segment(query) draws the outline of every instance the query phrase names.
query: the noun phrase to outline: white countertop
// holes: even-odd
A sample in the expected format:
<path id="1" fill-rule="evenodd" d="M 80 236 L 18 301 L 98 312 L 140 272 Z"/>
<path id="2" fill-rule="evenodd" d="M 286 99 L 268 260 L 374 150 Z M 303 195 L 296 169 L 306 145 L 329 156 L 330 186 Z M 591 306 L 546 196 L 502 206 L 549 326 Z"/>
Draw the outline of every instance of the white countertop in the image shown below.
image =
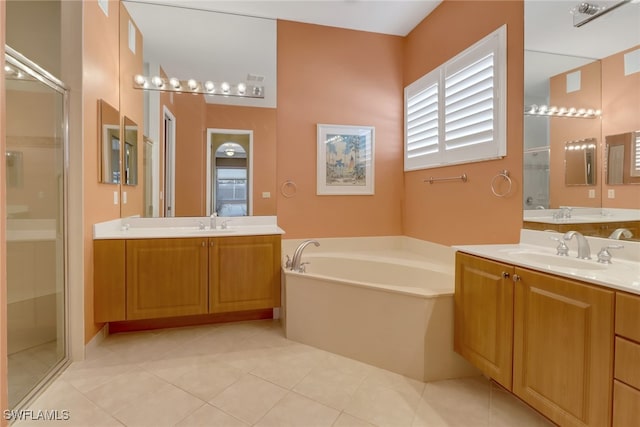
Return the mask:
<path id="1" fill-rule="evenodd" d="M 525 210 L 523 214 L 524 221 L 552 224 L 571 224 L 594 223 L 640 221 L 640 209 L 593 208 L 577 208 L 572 208 L 570 218 L 554 218 L 553 215 L 561 212 L 561 209 L 545 209 Z"/>
<path id="2" fill-rule="evenodd" d="M 557 242 L 551 240 L 550 237 L 562 238 L 563 233 L 548 232 L 529 230 L 521 230 L 520 244 L 464 245 L 454 246 L 456 250 L 489 259 L 536 270 L 640 295 L 640 242 L 587 237 L 591 250 L 592 260 L 581 260 L 576 258 L 577 250 L 577 244 L 575 238 L 566 242 L 569 248 L 569 257 L 562 257 L 556 254 Z M 598 253 L 603 246 L 617 244 L 625 245 L 623 249 L 611 249 L 612 264 L 601 264 L 596 262 Z"/>
<path id="3" fill-rule="evenodd" d="M 284 234 L 283 230 L 277 226 L 277 216 L 246 216 L 244 217 L 216 217 L 215 222 L 218 226 L 212 229 L 210 217 L 145 218 L 133 217 L 120 219 L 94 224 L 93 229 L 93 236 L 94 240 L 103 239 L 135 239 L 158 238 L 182 238 L 240 236 Z M 223 229 L 222 224 L 227 222 L 227 228 Z M 201 224 L 205 226 L 201 230 Z"/>

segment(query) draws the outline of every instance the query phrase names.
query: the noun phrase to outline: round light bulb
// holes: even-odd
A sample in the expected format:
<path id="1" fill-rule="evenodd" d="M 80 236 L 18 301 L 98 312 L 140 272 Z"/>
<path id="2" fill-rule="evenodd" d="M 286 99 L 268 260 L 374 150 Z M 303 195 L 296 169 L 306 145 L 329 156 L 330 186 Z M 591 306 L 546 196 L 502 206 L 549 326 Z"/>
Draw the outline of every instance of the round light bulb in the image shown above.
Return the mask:
<path id="1" fill-rule="evenodd" d="M 584 108 L 580 108 L 580 110 L 579 108 L 577 112 L 578 114 L 579 115 L 585 115 L 586 111 Z"/>
<path id="2" fill-rule="evenodd" d="M 187 83 L 188 87 L 192 90 L 196 90 L 198 87 L 198 83 L 197 81 L 193 79 L 189 79 Z"/>
<path id="3" fill-rule="evenodd" d="M 134 82 L 138 85 L 142 86 L 144 85 L 146 81 L 145 77 L 139 74 L 136 74 L 134 78 Z"/>
<path id="4" fill-rule="evenodd" d="M 152 83 L 157 87 L 160 88 L 164 86 L 164 83 L 162 78 L 158 76 L 154 76 L 152 79 Z"/>
<path id="5" fill-rule="evenodd" d="M 572 107 L 568 109 L 568 113 L 569 115 L 573 115 L 575 114 L 577 110 L 574 108 Z"/>
<path id="6" fill-rule="evenodd" d="M 551 106 L 548 111 L 550 114 L 554 114 L 557 113 L 558 109 L 556 106 Z"/>
<path id="7" fill-rule="evenodd" d="M 243 95 L 245 94 L 246 90 L 246 84 L 242 83 L 239 83 L 237 86 L 237 88 L 238 94 Z"/>
<path id="8" fill-rule="evenodd" d="M 169 84 L 175 89 L 180 89 L 181 85 L 180 80 L 174 77 L 172 77 L 171 79 L 170 77 Z"/>
<path id="9" fill-rule="evenodd" d="M 228 93 L 230 89 L 230 87 L 229 83 L 225 82 L 224 81 L 221 85 L 221 88 L 224 93 Z"/>
<path id="10" fill-rule="evenodd" d="M 209 92 L 213 92 L 213 91 L 215 87 L 214 83 L 211 81 L 206 81 L 204 84 L 205 89 Z"/>
<path id="11" fill-rule="evenodd" d="M 538 106 L 536 104 L 532 104 L 529 108 L 528 112 L 531 114 L 535 114 L 537 112 Z"/>
<path id="12" fill-rule="evenodd" d="M 563 115 L 567 113 L 567 109 L 564 107 L 560 107 L 558 111 L 558 113 Z"/>
<path id="13" fill-rule="evenodd" d="M 547 112 L 548 107 L 545 105 L 541 105 L 539 108 L 539 113 L 544 114 Z"/>

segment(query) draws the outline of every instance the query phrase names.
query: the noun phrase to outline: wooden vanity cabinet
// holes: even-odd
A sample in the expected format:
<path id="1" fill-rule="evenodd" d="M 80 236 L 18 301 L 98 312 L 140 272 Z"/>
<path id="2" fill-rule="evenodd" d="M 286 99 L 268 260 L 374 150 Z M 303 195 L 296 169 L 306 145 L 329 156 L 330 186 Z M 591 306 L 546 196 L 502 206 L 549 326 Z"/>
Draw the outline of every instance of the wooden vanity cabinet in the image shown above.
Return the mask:
<path id="1" fill-rule="evenodd" d="M 494 379 L 560 426 L 608 426 L 611 422 L 611 398 L 613 355 L 614 292 L 592 285 L 501 263 L 458 252 L 456 265 L 455 322 L 455 349 L 488 376 Z M 512 382 L 507 381 L 511 368 L 513 375 Z M 512 354 L 505 355 L 511 348 Z"/>
<path id="2" fill-rule="evenodd" d="M 640 297 L 620 292 L 616 292 L 615 331 L 616 335 L 615 342 L 615 357 L 613 389 L 613 427 L 625 427 L 637 424 L 640 417 Z"/>
<path id="3" fill-rule="evenodd" d="M 126 258 L 127 320 L 144 319 L 202 314 L 208 313 L 208 240 L 204 238 L 182 238 L 178 239 L 132 239 L 126 241 Z"/>
<path id="4" fill-rule="evenodd" d="M 132 239 L 122 240 L 94 240 L 94 306 L 96 322 L 114 322 L 267 309 L 280 306 L 280 274 L 281 250 L 280 235 L 258 236 Z"/>
<path id="5" fill-rule="evenodd" d="M 511 277 L 514 272 L 513 266 L 457 252 L 456 256 L 454 336 L 454 350 L 471 362 L 483 372 L 507 389 L 511 389 L 512 380 L 513 320 L 513 284 Z"/>

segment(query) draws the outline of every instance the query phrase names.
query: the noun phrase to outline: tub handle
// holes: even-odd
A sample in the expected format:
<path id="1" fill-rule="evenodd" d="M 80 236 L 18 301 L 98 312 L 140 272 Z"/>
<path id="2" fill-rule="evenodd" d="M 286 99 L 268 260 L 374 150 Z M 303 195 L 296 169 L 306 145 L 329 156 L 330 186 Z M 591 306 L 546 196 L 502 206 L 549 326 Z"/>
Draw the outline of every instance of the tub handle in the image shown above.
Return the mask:
<path id="1" fill-rule="evenodd" d="M 285 265 L 285 269 L 291 269 L 292 263 L 291 259 L 287 253 L 286 258 Z"/>
<path id="2" fill-rule="evenodd" d="M 299 267 L 298 272 L 301 273 L 306 273 L 306 269 L 305 265 L 310 264 L 310 262 L 302 262 Z"/>

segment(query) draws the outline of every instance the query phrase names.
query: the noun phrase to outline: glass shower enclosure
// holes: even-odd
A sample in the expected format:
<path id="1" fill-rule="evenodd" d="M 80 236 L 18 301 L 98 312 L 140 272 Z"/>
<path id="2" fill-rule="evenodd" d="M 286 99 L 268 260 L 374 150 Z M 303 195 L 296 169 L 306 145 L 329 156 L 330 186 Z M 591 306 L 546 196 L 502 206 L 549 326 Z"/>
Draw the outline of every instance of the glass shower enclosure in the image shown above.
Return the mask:
<path id="1" fill-rule="evenodd" d="M 11 408 L 18 408 L 39 390 L 67 361 L 66 225 L 66 168 L 68 108 L 68 92 L 61 82 L 17 52 L 7 47 L 4 66 L 6 83 L 6 203 L 4 210 L 7 221 L 6 263 L 7 271 L 8 396 Z"/>

